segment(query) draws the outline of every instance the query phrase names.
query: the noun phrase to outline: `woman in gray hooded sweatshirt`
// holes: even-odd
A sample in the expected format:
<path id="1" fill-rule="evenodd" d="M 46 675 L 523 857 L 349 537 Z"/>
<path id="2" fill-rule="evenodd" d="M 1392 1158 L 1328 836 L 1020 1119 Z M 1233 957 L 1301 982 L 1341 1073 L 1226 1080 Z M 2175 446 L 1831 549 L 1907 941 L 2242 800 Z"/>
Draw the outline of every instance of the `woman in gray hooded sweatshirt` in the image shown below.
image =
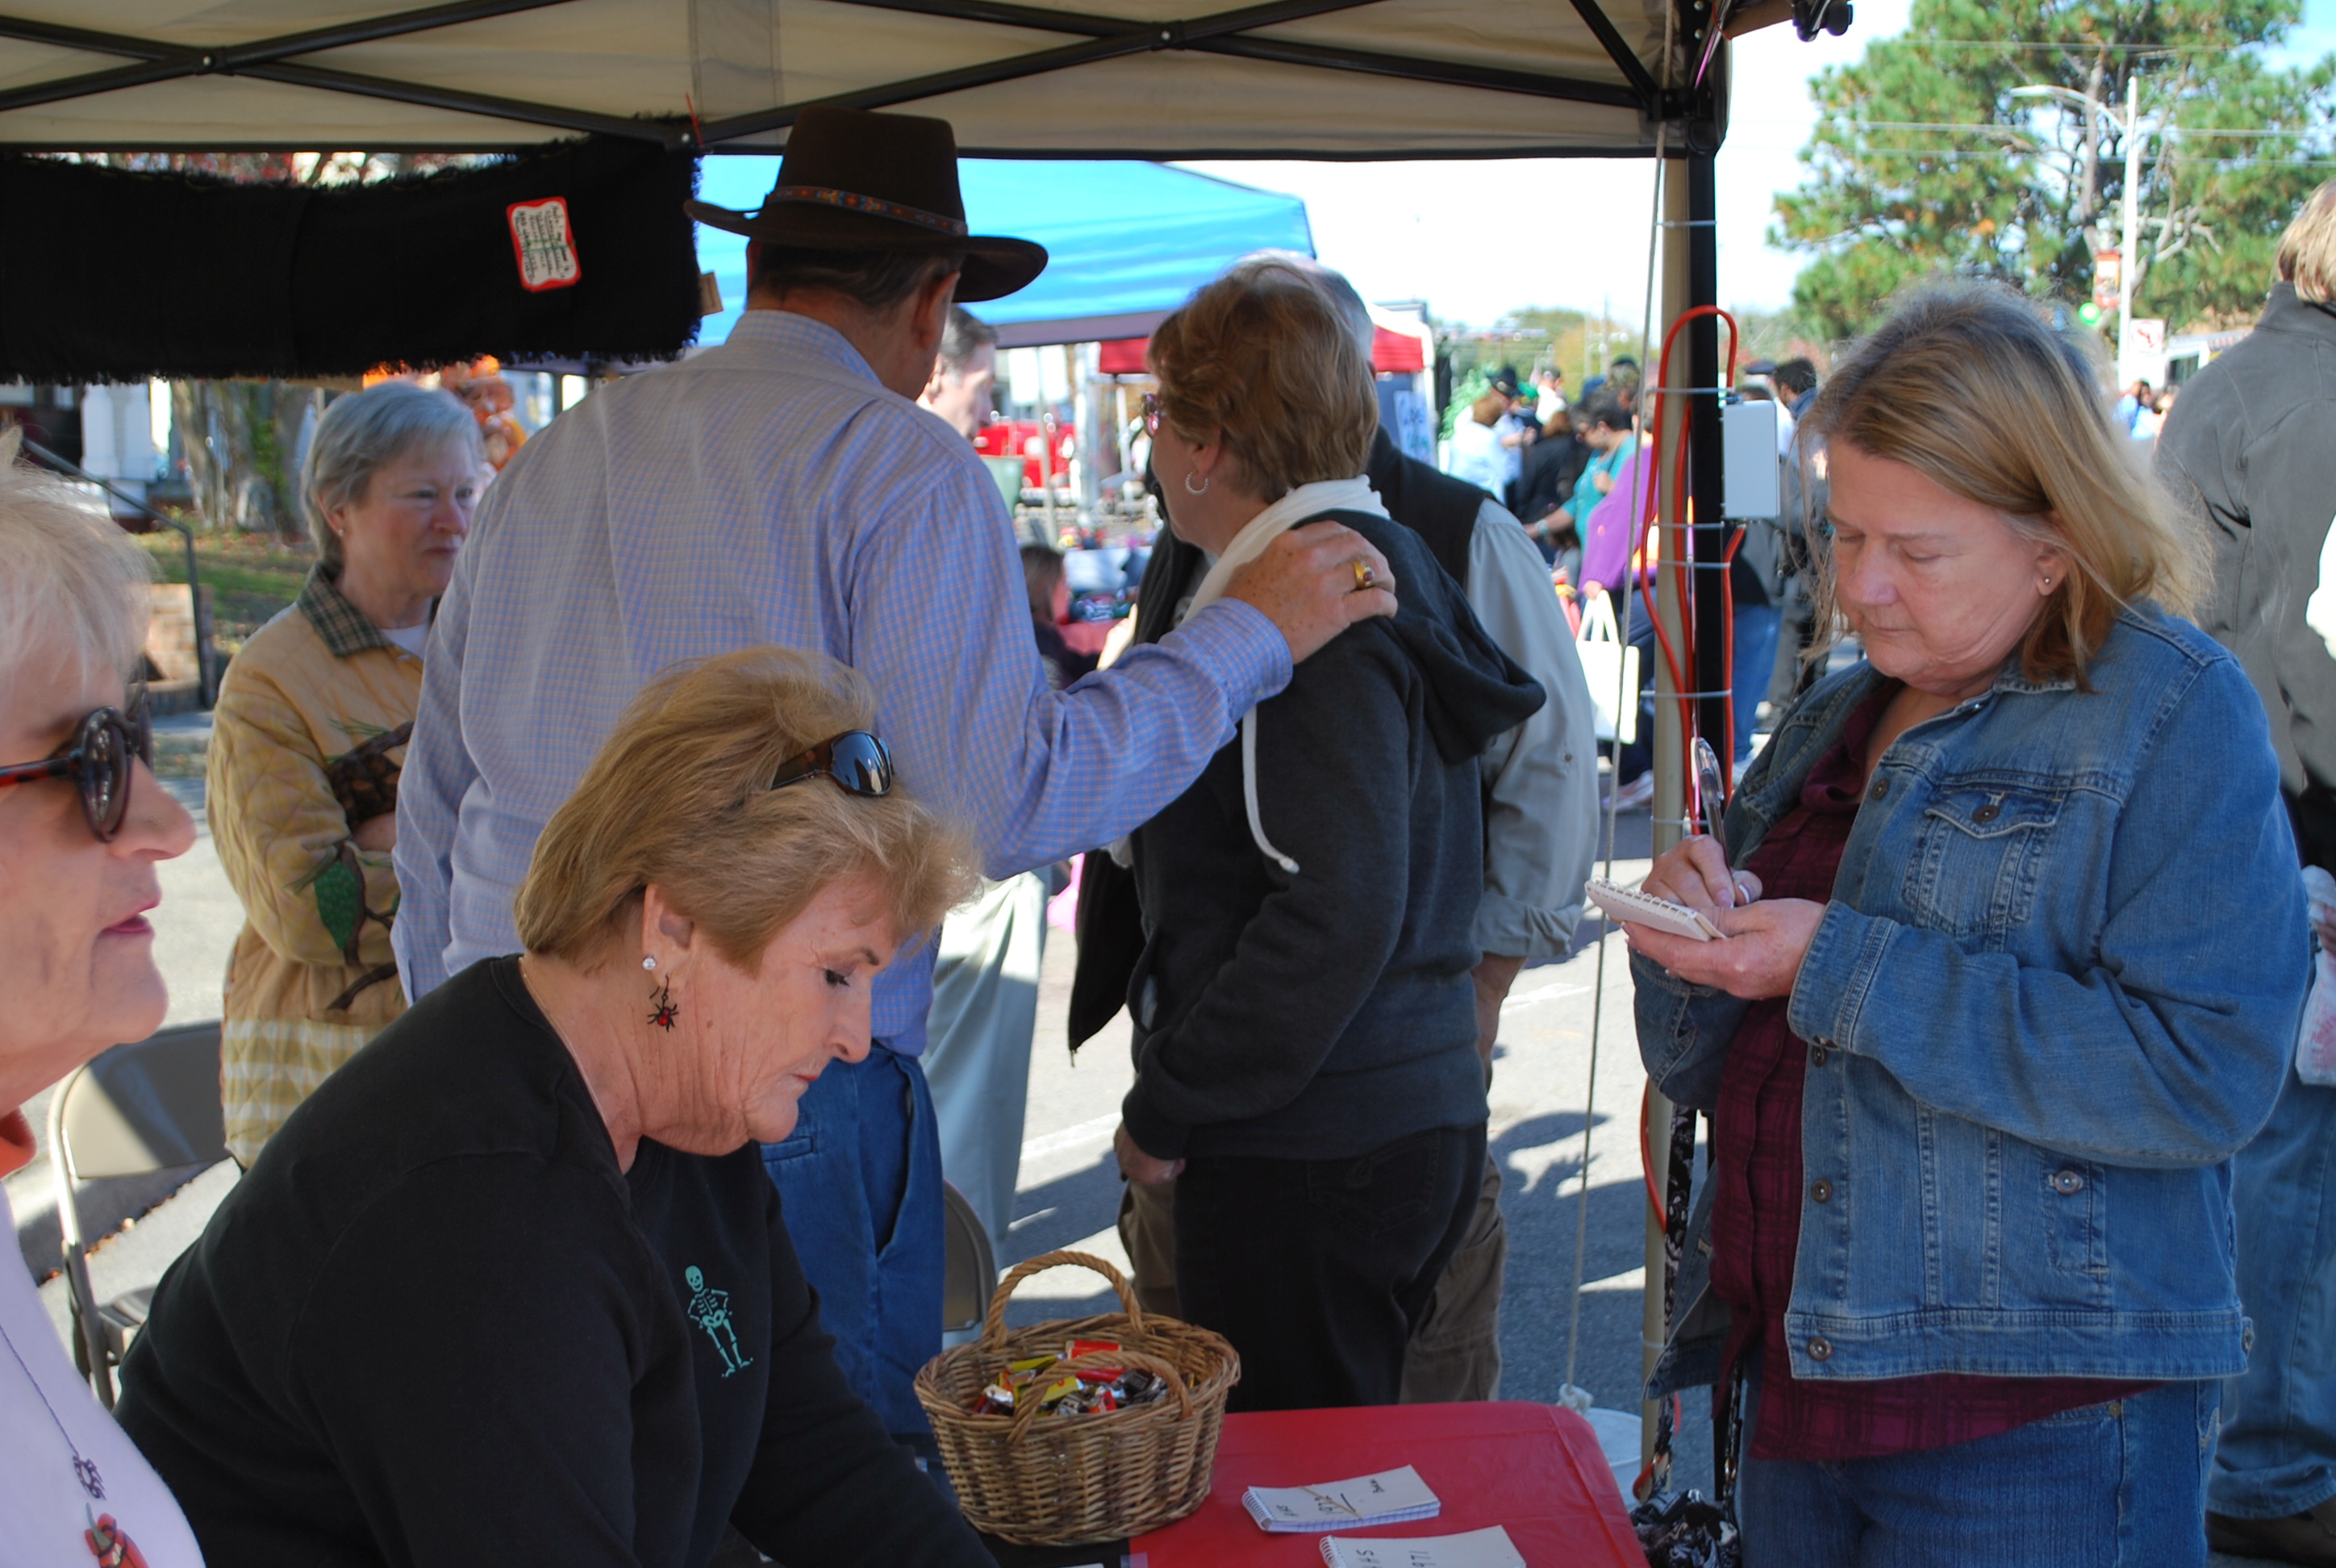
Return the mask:
<path id="1" fill-rule="evenodd" d="M 1544 694 L 1494 645 L 1421 538 L 1391 521 L 1362 475 L 1378 418 L 1370 369 L 1335 312 L 1304 278 L 1268 269 L 1211 283 L 1154 332 L 1150 354 L 1162 390 L 1146 403 L 1154 470 L 1176 536 L 1205 551 L 1206 568 L 1178 595 L 1180 618 L 1215 599 L 1231 573 L 1288 528 L 1335 518 L 1377 547 L 1398 579 L 1399 614 L 1354 626 L 1297 670 L 1286 689 L 1256 706 L 1194 784 L 1133 836 L 1134 872 L 1148 940 L 1129 987 L 1137 1074 L 1115 1142 L 1123 1172 L 1139 1183 L 1176 1180 L 1174 1272 L 1184 1316 L 1227 1335 L 1243 1358 L 1234 1409 L 1396 1403 L 1407 1337 L 1472 1214 L 1484 1158 L 1487 1105 L 1475 1041 L 1473 917 L 1483 888 L 1479 753 L 1540 706 Z M 1358 589 L 1374 585 L 1369 566 L 1356 562 Z"/>

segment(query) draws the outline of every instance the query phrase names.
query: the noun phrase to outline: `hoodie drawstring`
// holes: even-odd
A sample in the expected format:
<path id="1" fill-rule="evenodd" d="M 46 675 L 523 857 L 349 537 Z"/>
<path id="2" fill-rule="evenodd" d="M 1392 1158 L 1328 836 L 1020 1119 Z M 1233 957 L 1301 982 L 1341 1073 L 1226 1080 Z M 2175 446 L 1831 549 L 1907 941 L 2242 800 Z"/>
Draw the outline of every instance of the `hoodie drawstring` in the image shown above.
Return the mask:
<path id="1" fill-rule="evenodd" d="M 1299 871 L 1299 863 L 1278 849 L 1267 839 L 1262 827 L 1258 794 L 1256 755 L 1257 708 L 1253 706 L 1244 713 L 1241 724 L 1242 767 L 1244 796 L 1248 823 L 1253 840 L 1260 851 L 1289 874 L 1295 876 Z"/>

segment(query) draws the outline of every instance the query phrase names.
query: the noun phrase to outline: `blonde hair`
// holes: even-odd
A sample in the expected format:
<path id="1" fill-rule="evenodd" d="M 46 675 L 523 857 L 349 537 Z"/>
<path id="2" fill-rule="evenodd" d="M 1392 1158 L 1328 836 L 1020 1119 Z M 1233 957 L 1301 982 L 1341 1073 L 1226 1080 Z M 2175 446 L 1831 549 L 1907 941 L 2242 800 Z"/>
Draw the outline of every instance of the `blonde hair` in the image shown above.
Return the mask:
<path id="1" fill-rule="evenodd" d="M 2292 284 L 2300 299 L 2323 305 L 2336 301 L 2336 180 L 2329 180 L 2313 191 L 2282 234 L 2275 258 L 2278 279 Z"/>
<path id="2" fill-rule="evenodd" d="M 540 836 L 515 904 L 516 928 L 526 950 L 593 969 L 628 940 L 646 887 L 654 882 L 676 910 L 705 929 L 723 958 L 753 974 L 770 940 L 832 883 L 864 876 L 875 886 L 900 938 L 930 929 L 975 887 L 964 836 L 899 788 L 878 799 L 852 795 L 822 776 L 774 790 L 770 784 L 783 764 L 842 731 L 871 728 L 875 703 L 864 677 L 821 655 L 765 647 L 674 666 L 648 683 L 628 706 L 608 740 Z"/>
<path id="3" fill-rule="evenodd" d="M 151 603 L 151 561 L 141 548 L 82 493 L 20 459 L 21 430 L 0 430 L 0 668 L 12 687 L 22 682 L 33 659 L 63 654 L 76 680 L 101 667 L 128 680 L 140 673 Z"/>
<path id="4" fill-rule="evenodd" d="M 1247 266 L 1205 285 L 1155 330 L 1149 347 L 1163 417 L 1188 441 L 1222 440 L 1237 484 L 1270 502 L 1303 483 L 1355 477 L 1364 472 L 1379 420 L 1377 394 L 1368 361 L 1337 311 L 1314 282 L 1282 266 Z"/>
<path id="5" fill-rule="evenodd" d="M 2052 328 L 2037 307 L 2000 284 L 1951 284 L 1922 287 L 1898 304 L 1883 326 L 1849 352 L 1820 389 L 1806 421 L 1812 435 L 1912 467 L 1950 492 L 1993 510 L 2021 537 L 2059 548 L 2071 562 L 2021 646 L 2022 672 L 2031 680 L 2073 678 L 2083 687 L 2088 659 L 2104 642 L 2120 609 L 2146 599 L 2187 616 L 2208 581 L 2204 544 L 2191 521 L 2146 472 L 2132 443 L 2113 424 L 2100 372 L 2083 347 Z M 1843 634 L 1828 550 L 1819 550 L 1815 584 L 1825 646 Z"/>

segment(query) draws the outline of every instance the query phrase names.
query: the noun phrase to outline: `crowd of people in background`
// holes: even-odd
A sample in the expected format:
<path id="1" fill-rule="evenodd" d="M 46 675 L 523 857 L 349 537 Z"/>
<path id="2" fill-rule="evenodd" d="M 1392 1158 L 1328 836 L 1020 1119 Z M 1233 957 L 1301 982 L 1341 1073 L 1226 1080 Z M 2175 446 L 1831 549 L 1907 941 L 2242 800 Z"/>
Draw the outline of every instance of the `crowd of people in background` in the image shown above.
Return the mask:
<path id="1" fill-rule="evenodd" d="M 1122 1233 L 1143 1304 L 1223 1332 L 1245 1360 L 1235 1410 L 1497 1398 L 1506 1237 L 1487 1105 L 1501 1008 L 1523 967 L 1569 952 L 1598 845 L 1596 725 L 1568 611 L 1611 614 L 1653 666 L 1640 526 L 1653 478 L 1639 365 L 1620 357 L 1571 399 L 1556 368 L 1494 367 L 1454 418 L 1446 472 L 1404 453 L 1379 423 L 1369 311 L 1348 280 L 1307 256 L 1260 252 L 1198 290 L 1151 340 L 1145 475 L 1166 523 L 1124 632 L 1097 658 L 1067 646 L 1064 557 L 1016 536 L 970 440 L 990 416 L 998 336 L 965 308 L 1034 280 L 1039 247 L 967 231 L 946 122 L 811 109 L 760 211 L 688 209 L 749 239 L 750 306 L 726 344 L 596 393 L 489 472 L 476 418 L 455 395 L 394 381 L 336 399 L 318 421 L 301 481 L 318 556 L 297 602 L 248 642 L 221 683 L 208 792 L 213 839 L 247 914 L 225 981 L 221 1101 L 240 1181 L 158 1289 L 110 1418 L 63 1357 L 24 1278 L 0 1282 L 0 1515 L 30 1560 L 141 1564 L 544 1561 L 983 1568 L 992 1559 L 929 1475 L 937 1448 L 911 1381 L 940 1345 L 944 1175 L 998 1240 L 1011 1220 L 1047 902 L 1081 854 L 1073 1047 L 1126 1008 L 1134 1069 L 1114 1139 Z M 2336 1563 L 2336 1067 L 2306 1067 L 2296 1025 L 2336 1037 L 2336 181 L 2289 228 L 2257 331 L 2185 385 L 2105 394 L 2090 351 L 2000 286 L 1925 287 L 1821 378 L 1806 357 L 1747 365 L 1735 395 L 1776 406 L 1782 508 L 1733 558 L 1737 784 L 1719 828 L 1659 856 L 1644 887 L 1709 922 L 1709 942 L 1628 921 L 1640 1056 L 1654 1086 L 1710 1120 L 1709 1164 L 1650 1398 L 1706 1385 L 1742 1454 L 1735 1505 L 1749 1563 L 2199 1564 L 2214 1546 L 2293 1563 Z M 0 1171 L 32 1158 L 27 1097 L 164 1011 L 146 914 L 193 824 L 154 781 L 137 670 L 145 558 L 0 442 Z M 1615 805 L 1652 794 L 1645 739 L 1611 755 Z"/>

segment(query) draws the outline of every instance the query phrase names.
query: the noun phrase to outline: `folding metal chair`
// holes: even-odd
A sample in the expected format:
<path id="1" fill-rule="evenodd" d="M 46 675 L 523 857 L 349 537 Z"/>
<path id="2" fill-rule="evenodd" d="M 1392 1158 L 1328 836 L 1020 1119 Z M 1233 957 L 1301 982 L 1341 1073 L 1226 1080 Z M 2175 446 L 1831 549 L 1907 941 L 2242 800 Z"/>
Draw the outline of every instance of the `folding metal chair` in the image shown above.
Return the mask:
<path id="1" fill-rule="evenodd" d="M 964 1193 L 944 1181 L 945 1269 L 943 1307 L 944 1343 L 964 1343 L 980 1332 L 998 1278 L 992 1243 L 984 1225 Z"/>
<path id="2" fill-rule="evenodd" d="M 75 1359 L 107 1408 L 114 1403 L 113 1371 L 147 1317 L 151 1288 L 131 1291 L 102 1306 L 95 1301 L 88 1271 L 75 1191 L 77 1183 L 146 1174 L 181 1166 L 214 1164 L 227 1157 L 219 1089 L 220 1025 L 214 1021 L 161 1030 L 144 1041 L 115 1047 L 73 1072 L 51 1096 L 47 1127 L 65 1275 L 75 1328 Z"/>

